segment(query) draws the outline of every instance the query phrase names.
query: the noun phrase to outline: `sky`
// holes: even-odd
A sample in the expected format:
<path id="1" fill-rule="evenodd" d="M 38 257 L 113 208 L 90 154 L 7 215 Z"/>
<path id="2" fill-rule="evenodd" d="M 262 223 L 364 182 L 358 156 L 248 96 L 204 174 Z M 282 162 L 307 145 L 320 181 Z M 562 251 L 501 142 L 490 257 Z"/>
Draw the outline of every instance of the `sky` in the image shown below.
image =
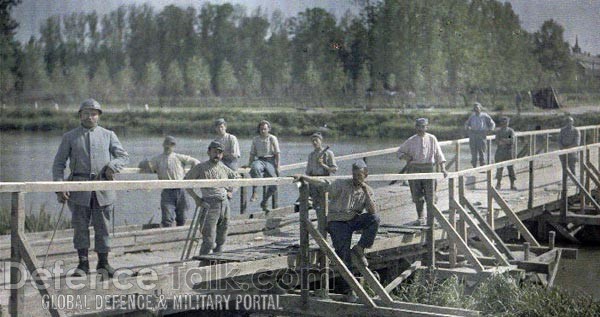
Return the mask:
<path id="1" fill-rule="evenodd" d="M 600 54 L 600 0 L 508 0 L 520 18 L 521 23 L 526 30 L 532 32 L 537 31 L 545 20 L 553 19 L 562 25 L 565 29 L 565 40 L 573 46 L 577 34 L 581 49 L 595 55 Z M 41 25 L 46 18 L 53 15 L 60 15 L 83 11 L 87 12 L 95 10 L 101 15 L 117 8 L 121 5 L 149 3 L 158 10 L 167 5 L 174 4 L 183 7 L 192 6 L 198 8 L 207 1 L 201 0 L 49 0 L 25 0 L 13 10 L 13 16 L 20 24 L 17 34 L 17 39 L 25 43 L 32 35 L 39 38 L 39 30 Z M 260 6 L 270 14 L 277 9 L 281 10 L 286 16 L 294 16 L 305 8 L 318 6 L 323 8 L 339 17 L 349 10 L 356 10 L 356 0 L 211 0 L 210 3 L 219 4 L 228 2 L 242 4 L 250 11 Z"/>

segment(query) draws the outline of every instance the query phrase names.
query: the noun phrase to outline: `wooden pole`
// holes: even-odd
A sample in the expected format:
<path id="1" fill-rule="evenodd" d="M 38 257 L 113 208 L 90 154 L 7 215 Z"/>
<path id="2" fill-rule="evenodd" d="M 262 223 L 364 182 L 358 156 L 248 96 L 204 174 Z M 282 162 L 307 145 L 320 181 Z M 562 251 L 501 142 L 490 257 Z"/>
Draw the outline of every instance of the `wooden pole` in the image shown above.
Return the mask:
<path id="1" fill-rule="evenodd" d="M 529 261 L 531 252 L 530 247 L 531 249 L 531 244 L 529 242 L 525 242 L 523 243 L 524 249 L 524 259 L 525 261 Z"/>
<path id="2" fill-rule="evenodd" d="M 450 268 L 454 268 L 456 265 L 456 245 L 451 239 L 449 242 L 449 256 Z M 456 228 L 456 208 L 450 204 L 449 209 L 449 222 L 451 227 Z M 454 178 L 449 178 L 448 181 L 449 201 L 455 200 L 455 193 Z"/>
<path id="3" fill-rule="evenodd" d="M 486 171 L 487 185 L 487 202 L 488 206 L 487 210 L 488 214 L 487 215 L 487 219 L 488 223 L 492 229 L 495 229 L 494 219 L 495 219 L 494 211 L 493 207 L 492 184 L 492 173 L 491 169 Z"/>
<path id="4" fill-rule="evenodd" d="M 320 282 L 320 288 L 321 294 L 319 295 L 323 298 L 329 298 L 329 261 L 327 257 L 325 252 L 321 250 L 319 253 Z M 329 193 L 325 191 L 322 203 L 322 208 L 320 214 L 317 215 L 318 220 L 318 230 L 321 235 L 327 240 L 327 217 L 329 209 L 329 200 L 328 202 Z"/>
<path id="5" fill-rule="evenodd" d="M 11 256 L 10 279 L 11 285 L 15 286 L 20 284 L 20 281 L 25 278 L 19 268 L 23 268 L 23 261 L 20 252 L 19 234 L 24 233 L 25 227 L 24 192 L 11 193 Z M 10 290 L 9 307 L 10 316 L 22 316 L 24 312 L 25 295 L 23 286 L 19 287 L 14 287 Z"/>
<path id="6" fill-rule="evenodd" d="M 547 133 L 545 135 L 545 153 L 548 153 L 549 151 L 550 139 L 550 135 L 551 134 Z"/>
<path id="7" fill-rule="evenodd" d="M 529 166 L 528 193 L 528 209 L 532 209 L 533 208 L 534 196 L 534 162 L 533 160 L 529 162 Z M 531 135 L 530 138 L 530 155 L 535 155 L 536 141 L 535 135 Z"/>
<path id="8" fill-rule="evenodd" d="M 555 244 L 556 232 L 554 231 L 550 231 L 549 234 L 549 239 L 548 237 L 549 243 L 549 247 L 551 250 L 555 248 Z"/>
<path id="9" fill-rule="evenodd" d="M 461 204 L 464 199 L 465 195 L 465 187 L 464 176 L 459 176 L 458 179 L 458 198 L 460 199 L 455 200 Z M 458 230 L 460 235 L 463 240 L 467 241 L 467 228 L 466 221 L 461 217 L 458 224 Z"/>
<path id="10" fill-rule="evenodd" d="M 240 187 L 240 214 L 244 214 L 247 209 L 247 205 L 246 188 L 244 187 Z M 244 178 L 244 174 L 240 174 L 241 178 Z"/>
<path id="11" fill-rule="evenodd" d="M 428 256 L 427 265 L 429 265 L 430 269 L 435 269 L 435 235 L 434 220 L 434 216 L 431 212 L 427 212 L 427 227 L 428 225 L 427 234 L 427 244 Z"/>
<path id="12" fill-rule="evenodd" d="M 567 171 L 568 165 L 568 158 L 566 154 L 564 154 L 562 160 L 564 161 L 562 165 L 562 177 L 561 200 L 560 207 L 561 217 L 563 222 L 566 222 L 567 218 L 568 204 L 568 183 L 567 185 L 568 179 Z"/>
<path id="13" fill-rule="evenodd" d="M 309 193 L 308 186 L 305 182 L 301 182 L 300 193 L 300 243 L 300 251 L 299 255 L 300 259 L 300 272 L 301 296 L 303 305 L 308 305 L 309 295 L 309 281 L 308 277 L 309 269 L 309 235 L 307 225 L 307 221 L 309 221 L 308 208 L 308 201 Z"/>
<path id="14" fill-rule="evenodd" d="M 461 145 L 459 141 L 456 141 L 455 146 L 455 171 L 459 171 L 460 169 L 460 160 L 461 156 L 460 153 L 460 149 Z"/>
<path id="15" fill-rule="evenodd" d="M 578 153 L 579 159 L 580 183 L 585 186 L 586 182 L 584 164 L 586 158 L 585 157 L 585 151 L 584 152 L 583 150 Z M 582 215 L 585 211 L 586 203 L 586 199 L 585 195 L 582 190 L 581 192 L 580 190 L 580 212 Z M 586 130 L 582 130 L 582 143 L 587 146 Z M 590 187 L 586 187 L 586 189 L 588 188 Z"/>
<path id="16" fill-rule="evenodd" d="M 490 139 L 491 140 L 486 140 L 487 144 L 487 164 L 491 164 L 491 154 L 492 140 Z"/>

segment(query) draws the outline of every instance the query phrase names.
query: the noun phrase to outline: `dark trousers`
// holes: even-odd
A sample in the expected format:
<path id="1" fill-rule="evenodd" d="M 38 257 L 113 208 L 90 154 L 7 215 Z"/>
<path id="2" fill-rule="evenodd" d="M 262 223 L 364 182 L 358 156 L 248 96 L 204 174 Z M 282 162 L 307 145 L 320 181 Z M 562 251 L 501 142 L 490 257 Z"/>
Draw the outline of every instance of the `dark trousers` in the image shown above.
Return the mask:
<path id="1" fill-rule="evenodd" d="M 185 214 L 188 208 L 184 189 L 164 189 L 161 193 L 161 206 L 162 216 L 161 225 L 164 227 L 168 227 L 172 226 L 174 220 L 178 226 L 183 226 L 186 220 L 186 216 Z"/>
<path id="2" fill-rule="evenodd" d="M 89 231 L 90 221 L 93 226 L 94 232 L 95 251 L 99 253 L 108 253 L 110 250 L 109 224 L 111 219 L 110 215 L 113 205 L 99 206 L 95 192 L 93 192 L 90 204 L 89 206 L 78 205 L 68 200 L 68 206 L 72 213 L 72 224 L 74 231 L 73 241 L 75 249 L 90 249 L 90 229 Z"/>

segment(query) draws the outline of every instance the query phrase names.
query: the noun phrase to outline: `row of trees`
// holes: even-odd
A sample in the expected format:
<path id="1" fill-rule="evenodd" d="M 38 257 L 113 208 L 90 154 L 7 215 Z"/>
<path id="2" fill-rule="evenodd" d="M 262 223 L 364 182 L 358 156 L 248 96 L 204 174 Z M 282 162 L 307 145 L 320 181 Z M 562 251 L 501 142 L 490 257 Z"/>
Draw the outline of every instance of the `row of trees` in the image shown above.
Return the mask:
<path id="1" fill-rule="evenodd" d="M 399 95 L 455 103 L 456 97 L 474 92 L 496 95 L 553 84 L 568 88 L 575 74 L 575 64 L 569 59 L 569 47 L 562 37 L 562 26 L 548 20 L 535 35 L 524 31 L 509 3 L 492 0 L 475 0 L 421 1 L 399 0 L 372 1 L 364 0 L 357 15 L 348 13 L 339 19 L 321 8 L 308 9 L 287 20 L 277 10 L 269 18 L 260 8 L 248 15 L 243 6 L 205 4 L 199 9 L 168 6 L 156 13 L 150 5 L 123 6 L 101 17 L 94 12 L 51 17 L 42 25 L 39 38 L 22 45 L 11 44 L 12 50 L 2 51 L 2 58 L 13 62 L 3 66 L 2 96 L 17 95 L 28 98 L 78 99 L 91 95 L 106 100 L 126 100 L 137 97 L 176 96 L 202 97 L 207 96 L 318 96 L 322 97 L 364 96 L 366 92 L 398 91 Z"/>

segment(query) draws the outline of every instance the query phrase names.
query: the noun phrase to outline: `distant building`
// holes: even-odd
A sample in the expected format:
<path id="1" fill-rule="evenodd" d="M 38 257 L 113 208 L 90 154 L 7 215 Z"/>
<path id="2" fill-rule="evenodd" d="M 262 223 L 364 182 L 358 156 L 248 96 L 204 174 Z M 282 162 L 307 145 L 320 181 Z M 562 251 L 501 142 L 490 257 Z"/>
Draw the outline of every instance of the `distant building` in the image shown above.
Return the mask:
<path id="1" fill-rule="evenodd" d="M 582 52 L 582 51 L 578 44 L 578 39 L 576 35 L 575 45 L 572 48 L 572 55 L 577 65 L 579 73 L 585 76 L 589 76 L 594 77 L 600 79 L 600 56 L 593 56 L 589 53 Z"/>

